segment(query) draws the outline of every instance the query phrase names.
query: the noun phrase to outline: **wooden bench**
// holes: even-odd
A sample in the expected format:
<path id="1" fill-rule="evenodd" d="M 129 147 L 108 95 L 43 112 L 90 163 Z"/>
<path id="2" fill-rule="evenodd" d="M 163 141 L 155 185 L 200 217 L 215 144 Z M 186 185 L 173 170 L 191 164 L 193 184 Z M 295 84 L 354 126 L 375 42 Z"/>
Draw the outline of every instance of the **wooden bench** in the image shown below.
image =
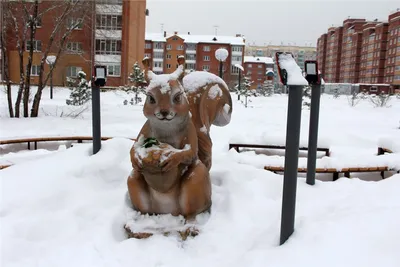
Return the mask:
<path id="1" fill-rule="evenodd" d="M 251 148 L 270 149 L 283 149 L 287 148 L 285 146 L 273 145 L 266 145 L 250 144 L 246 144 L 230 143 L 229 146 L 229 150 L 233 148 L 238 152 L 240 152 L 239 149 L 240 148 Z M 329 148 L 317 148 L 317 151 L 324 152 L 326 156 L 330 156 L 330 152 Z M 303 150 L 308 151 L 308 147 L 299 147 L 299 150 Z"/>
<path id="2" fill-rule="evenodd" d="M 393 153 L 393 151 L 389 149 L 381 147 L 378 147 L 378 155 L 384 155 L 386 153 Z"/>
<path id="3" fill-rule="evenodd" d="M 13 165 L 0 165 L 0 170 L 7 168 Z"/>
<path id="4" fill-rule="evenodd" d="M 316 168 L 316 173 L 332 173 L 333 175 L 333 181 L 335 181 L 339 178 L 339 174 L 343 172 L 345 177 L 350 178 L 350 173 L 361 172 L 380 172 L 381 174 L 382 179 L 384 179 L 384 172 L 387 171 L 394 171 L 385 166 L 378 166 L 376 167 L 352 167 L 339 169 L 333 168 Z M 275 173 L 280 172 L 284 172 L 284 167 L 269 166 L 265 166 L 264 169 Z M 307 173 L 307 168 L 298 168 L 298 173 Z"/>
<path id="5" fill-rule="evenodd" d="M 92 141 L 94 137 L 90 136 L 56 136 L 54 137 L 41 137 L 21 138 L 1 140 L 0 141 L 0 145 L 14 144 L 23 143 L 28 143 L 28 147 L 29 151 L 31 147 L 31 143 L 34 143 L 34 148 L 36 151 L 37 147 L 37 143 L 40 142 L 50 142 L 71 141 L 78 141 L 76 142 L 81 143 L 84 141 Z M 101 140 L 107 140 L 112 138 L 114 137 L 101 137 Z M 129 138 L 134 141 L 137 139 Z"/>

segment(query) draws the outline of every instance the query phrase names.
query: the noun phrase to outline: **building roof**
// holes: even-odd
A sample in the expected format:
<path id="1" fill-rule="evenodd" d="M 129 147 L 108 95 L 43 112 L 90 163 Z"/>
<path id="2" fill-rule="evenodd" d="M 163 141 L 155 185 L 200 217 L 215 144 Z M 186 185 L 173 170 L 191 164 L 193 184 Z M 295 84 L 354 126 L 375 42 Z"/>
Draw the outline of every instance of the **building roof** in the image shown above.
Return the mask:
<path id="1" fill-rule="evenodd" d="M 156 42 L 165 42 L 166 40 L 166 39 L 162 33 L 145 33 L 145 40 L 148 40 Z"/>
<path id="2" fill-rule="evenodd" d="M 224 44 L 239 45 L 244 46 L 245 44 L 245 40 L 243 36 L 238 37 L 234 36 L 225 36 L 203 35 L 181 34 L 176 34 L 179 37 L 183 39 L 185 43 L 209 43 Z M 145 40 L 149 40 L 157 42 L 165 42 L 167 38 L 171 38 L 174 34 L 166 34 L 165 38 L 163 33 L 146 33 L 145 36 Z"/>
<path id="3" fill-rule="evenodd" d="M 269 57 L 259 57 L 249 56 L 245 56 L 244 59 L 244 63 L 261 63 L 270 64 L 274 64 L 273 58 Z"/>

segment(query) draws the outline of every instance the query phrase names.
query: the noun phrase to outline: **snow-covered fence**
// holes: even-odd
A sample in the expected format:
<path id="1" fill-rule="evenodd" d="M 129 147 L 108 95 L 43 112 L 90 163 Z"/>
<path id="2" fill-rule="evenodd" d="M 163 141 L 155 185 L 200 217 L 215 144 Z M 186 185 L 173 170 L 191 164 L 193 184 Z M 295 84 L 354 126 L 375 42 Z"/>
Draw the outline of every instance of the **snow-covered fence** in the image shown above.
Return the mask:
<path id="1" fill-rule="evenodd" d="M 325 83 L 324 86 L 324 93 L 333 95 L 335 94 L 335 90 L 338 89 L 340 95 L 350 95 L 355 92 L 356 93 L 360 92 L 359 91 L 359 85 L 355 84 L 347 83 Z"/>

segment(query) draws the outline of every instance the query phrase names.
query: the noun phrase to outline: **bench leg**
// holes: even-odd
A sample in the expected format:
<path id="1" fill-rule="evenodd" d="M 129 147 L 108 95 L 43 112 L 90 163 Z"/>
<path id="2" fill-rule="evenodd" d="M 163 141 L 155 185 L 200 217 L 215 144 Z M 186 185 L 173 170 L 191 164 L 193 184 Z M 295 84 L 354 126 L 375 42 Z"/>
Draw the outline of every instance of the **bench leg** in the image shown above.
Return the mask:
<path id="1" fill-rule="evenodd" d="M 34 145 L 34 149 L 37 150 L 37 142 L 35 140 Z"/>
<path id="2" fill-rule="evenodd" d="M 78 143 L 82 143 L 82 140 L 78 140 Z"/>
<path id="3" fill-rule="evenodd" d="M 28 142 L 28 150 L 30 150 L 30 142 Z"/>
<path id="4" fill-rule="evenodd" d="M 384 177 L 385 172 L 383 171 L 381 171 L 381 175 L 382 179 L 385 179 L 385 175 Z"/>
<path id="5" fill-rule="evenodd" d="M 339 172 L 334 172 L 333 175 L 333 181 L 334 181 L 338 180 L 339 176 Z"/>
<path id="6" fill-rule="evenodd" d="M 350 178 L 350 172 L 344 172 L 344 176 L 348 178 Z"/>

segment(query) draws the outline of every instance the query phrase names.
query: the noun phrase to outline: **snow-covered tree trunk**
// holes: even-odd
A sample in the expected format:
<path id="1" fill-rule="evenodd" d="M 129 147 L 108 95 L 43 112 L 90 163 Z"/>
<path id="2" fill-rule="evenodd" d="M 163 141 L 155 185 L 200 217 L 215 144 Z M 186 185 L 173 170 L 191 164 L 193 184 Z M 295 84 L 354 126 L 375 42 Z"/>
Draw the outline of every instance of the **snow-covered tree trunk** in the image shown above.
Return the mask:
<path id="1" fill-rule="evenodd" d="M 6 85 L 7 101 L 8 105 L 9 115 L 12 119 L 14 117 L 14 113 L 12 97 L 11 84 L 10 76 L 9 71 L 9 61 L 8 54 L 7 39 L 8 39 L 6 30 L 7 28 L 5 24 L 3 22 L 2 27 L 0 34 L 0 49 L 2 54 L 1 54 L 4 63 L 2 71 L 3 79 L 5 81 Z M 8 13 L 7 8 L 8 10 L 8 6 L 5 2 L 1 2 L 0 4 L 1 6 L 1 10 L 4 14 Z"/>
<path id="2" fill-rule="evenodd" d="M 23 107 L 24 117 L 28 117 L 29 115 L 29 106 L 30 86 L 31 72 L 33 55 L 34 47 L 33 42 L 35 38 L 36 34 L 36 28 L 38 13 L 39 4 L 38 0 L 33 1 L 33 14 L 30 14 L 29 10 L 28 10 L 26 5 L 23 5 L 24 11 L 25 16 L 29 19 L 27 19 L 27 24 L 29 28 L 29 33 L 30 37 L 29 39 L 30 43 L 28 59 L 27 68 L 26 66 L 25 84 L 23 94 Z"/>

